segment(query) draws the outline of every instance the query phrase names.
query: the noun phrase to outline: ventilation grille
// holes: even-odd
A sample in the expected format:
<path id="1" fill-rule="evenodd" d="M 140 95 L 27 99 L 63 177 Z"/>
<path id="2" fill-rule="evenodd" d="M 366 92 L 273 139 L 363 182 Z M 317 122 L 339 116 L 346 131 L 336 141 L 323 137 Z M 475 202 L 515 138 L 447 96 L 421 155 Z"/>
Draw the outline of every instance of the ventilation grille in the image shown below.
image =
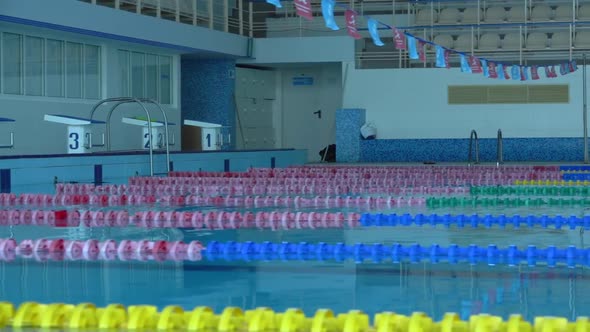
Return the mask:
<path id="1" fill-rule="evenodd" d="M 569 103 L 569 85 L 565 84 L 557 85 L 538 85 L 489 85 L 467 86 L 448 86 L 448 104 L 452 105 L 479 104 L 532 104 L 555 103 Z"/>

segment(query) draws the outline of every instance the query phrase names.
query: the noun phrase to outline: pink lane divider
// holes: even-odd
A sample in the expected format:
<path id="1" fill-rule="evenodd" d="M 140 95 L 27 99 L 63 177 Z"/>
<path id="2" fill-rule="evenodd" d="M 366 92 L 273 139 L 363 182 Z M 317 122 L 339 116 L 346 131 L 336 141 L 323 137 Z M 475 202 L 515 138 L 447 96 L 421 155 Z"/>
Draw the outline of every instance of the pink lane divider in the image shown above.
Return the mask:
<path id="1" fill-rule="evenodd" d="M 203 246 L 198 240 L 187 243 L 180 241 L 141 241 L 123 240 L 118 243 L 113 240 L 108 240 L 101 242 L 94 240 L 79 241 L 75 240 L 53 239 L 24 240 L 19 243 L 13 239 L 0 239 L 0 261 L 11 261 L 17 258 L 34 259 L 39 261 L 56 260 L 87 260 L 91 261 L 102 260 L 119 260 L 126 261 L 133 260 L 146 261 L 150 260 L 161 261 L 169 260 L 174 261 L 197 261 L 201 259 L 201 253 Z"/>

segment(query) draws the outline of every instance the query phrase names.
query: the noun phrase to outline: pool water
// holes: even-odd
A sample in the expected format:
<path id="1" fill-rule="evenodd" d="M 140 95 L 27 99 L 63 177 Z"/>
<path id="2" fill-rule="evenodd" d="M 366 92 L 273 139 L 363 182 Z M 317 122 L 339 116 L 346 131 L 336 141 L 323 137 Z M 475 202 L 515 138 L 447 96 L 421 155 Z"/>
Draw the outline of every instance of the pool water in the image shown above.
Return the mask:
<path id="1" fill-rule="evenodd" d="M 561 316 L 574 320 L 577 316 L 588 315 L 590 306 L 590 276 L 587 267 L 574 268 L 518 265 L 514 266 L 459 263 L 402 262 L 398 264 L 386 259 L 381 263 L 345 261 L 240 261 L 208 260 L 204 255 L 203 260 L 194 262 L 54 261 L 42 262 L 24 259 L 0 263 L 0 299 L 17 303 L 25 301 L 77 303 L 92 302 L 99 306 L 115 303 L 126 305 L 151 304 L 161 308 L 175 303 L 188 310 L 198 306 L 210 306 L 217 312 L 230 305 L 248 309 L 264 306 L 280 312 L 293 307 L 302 308 L 309 317 L 319 308 L 329 308 L 339 313 L 358 308 L 371 315 L 385 310 L 405 314 L 421 311 L 438 320 L 447 312 L 457 312 L 464 320 L 475 314 L 487 313 L 505 317 L 517 313 L 530 320 L 538 316 Z M 452 227 L 410 226 L 304 230 L 277 230 L 237 229 L 233 230 L 153 229 L 134 227 L 109 228 L 12 226 L 0 228 L 0 238 L 30 239 L 47 238 L 114 240 L 141 239 L 191 242 L 197 240 L 206 243 L 213 241 L 302 242 L 402 244 L 480 246 L 494 244 L 499 247 L 535 245 L 540 248 L 548 246 L 586 248 L 590 240 L 590 231 L 522 226 L 518 228 Z M 147 206 L 128 206 L 129 212 L 152 210 L 183 210 L 198 211 L 221 210 L 245 212 L 272 211 L 357 212 L 411 214 L 463 214 L 581 216 L 590 214 L 585 204 L 561 206 L 448 206 L 440 207 L 412 206 L 328 208 L 324 207 L 262 206 L 174 206 L 155 204 Z M 53 193 L 53 186 L 15 188 L 16 193 L 26 192 Z M 98 207 L 78 206 L 77 209 L 99 209 Z"/>

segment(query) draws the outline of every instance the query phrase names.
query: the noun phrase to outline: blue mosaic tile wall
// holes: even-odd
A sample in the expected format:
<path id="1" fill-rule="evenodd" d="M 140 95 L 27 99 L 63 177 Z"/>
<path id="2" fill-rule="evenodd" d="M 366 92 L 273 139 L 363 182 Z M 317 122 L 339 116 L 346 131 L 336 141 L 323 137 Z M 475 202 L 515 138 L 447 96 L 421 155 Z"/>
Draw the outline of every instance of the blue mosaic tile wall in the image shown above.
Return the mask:
<path id="1" fill-rule="evenodd" d="M 468 158 L 469 139 L 389 139 L 363 140 L 360 136 L 360 128 L 365 123 L 366 113 L 365 109 L 341 109 L 336 112 L 336 122 L 337 162 L 344 162 L 466 162 Z M 504 161 L 537 161 L 558 162 L 565 161 L 570 162 L 583 161 L 583 138 L 513 138 L 505 137 L 503 141 L 503 153 Z M 479 139 L 479 153 L 481 162 L 495 162 L 497 157 L 497 140 L 493 139 Z"/>
<path id="2" fill-rule="evenodd" d="M 181 116 L 182 120 L 187 119 L 215 123 L 231 127 L 231 135 L 235 138 L 235 110 L 233 96 L 235 89 L 235 61 L 226 59 L 182 59 L 181 64 Z M 232 148 L 234 144 L 232 141 Z"/>
<path id="3" fill-rule="evenodd" d="M 363 109 L 340 109 L 336 111 L 336 146 L 337 162 L 356 162 L 360 161 L 361 151 L 360 128 L 365 122 L 366 111 Z"/>
<path id="4" fill-rule="evenodd" d="M 442 162 L 466 162 L 468 158 L 469 139 L 387 139 L 379 140 L 361 140 L 359 161 L 364 162 L 423 162 L 427 161 Z M 583 138 L 503 138 L 504 161 L 583 161 Z M 496 139 L 479 139 L 480 162 L 496 162 Z M 340 150 L 339 145 L 336 152 Z"/>

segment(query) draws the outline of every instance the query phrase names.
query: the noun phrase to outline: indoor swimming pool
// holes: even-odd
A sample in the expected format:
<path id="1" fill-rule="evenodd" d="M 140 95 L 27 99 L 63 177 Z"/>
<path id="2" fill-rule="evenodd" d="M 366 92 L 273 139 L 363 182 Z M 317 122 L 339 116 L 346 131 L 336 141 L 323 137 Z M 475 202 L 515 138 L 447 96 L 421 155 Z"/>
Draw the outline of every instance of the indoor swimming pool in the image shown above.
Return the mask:
<path id="1" fill-rule="evenodd" d="M 322 308 L 341 314 L 357 308 L 371 317 L 386 311 L 408 316 L 420 311 L 438 322 L 452 312 L 464 321 L 484 313 L 507 320 L 515 313 L 532 323 L 539 316 L 558 316 L 572 321 L 587 314 L 587 269 L 590 265 L 589 234 L 590 212 L 589 168 L 542 166 L 463 167 L 453 166 L 404 167 L 400 166 L 362 167 L 309 166 L 280 169 L 254 169 L 241 173 L 174 172 L 165 178 L 135 177 L 116 183 L 60 183 L 33 193 L 15 187 L 12 194 L 0 194 L 0 247 L 0 292 L 2 299 L 18 305 L 24 302 L 77 304 L 90 302 L 99 307 L 153 305 L 162 310 L 174 304 L 186 312 L 205 305 L 218 314 L 231 307 L 247 310 L 266 307 L 280 313 L 298 307 L 310 319 Z M 73 307 L 64 312 L 64 325 L 73 318 Z M 42 326 L 31 317 L 25 326 Z"/>

